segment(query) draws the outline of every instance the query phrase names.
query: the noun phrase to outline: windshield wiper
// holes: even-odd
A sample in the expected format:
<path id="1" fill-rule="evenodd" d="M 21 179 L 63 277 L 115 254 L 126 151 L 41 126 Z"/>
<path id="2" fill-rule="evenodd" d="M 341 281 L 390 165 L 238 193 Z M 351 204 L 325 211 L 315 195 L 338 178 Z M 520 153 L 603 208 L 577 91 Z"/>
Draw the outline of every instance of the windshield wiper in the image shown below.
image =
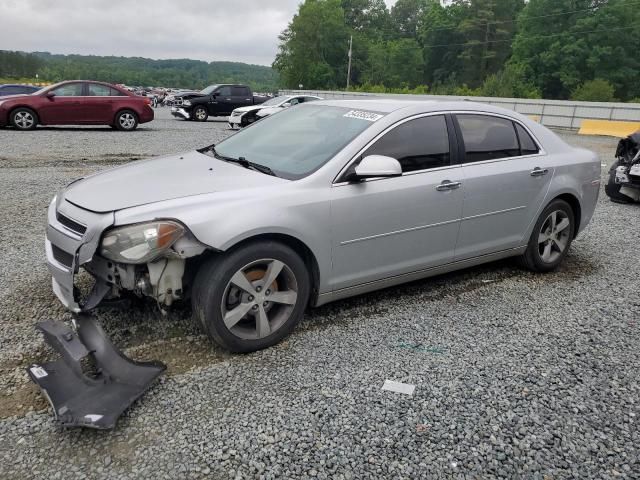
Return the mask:
<path id="1" fill-rule="evenodd" d="M 252 162 L 248 161 L 245 157 L 236 158 L 224 156 L 218 153 L 215 148 L 215 144 L 214 144 L 199 151 L 203 153 L 207 151 L 213 153 L 214 157 L 221 160 L 231 163 L 237 164 L 245 168 L 250 169 L 272 176 L 279 177 L 270 167 Z"/>

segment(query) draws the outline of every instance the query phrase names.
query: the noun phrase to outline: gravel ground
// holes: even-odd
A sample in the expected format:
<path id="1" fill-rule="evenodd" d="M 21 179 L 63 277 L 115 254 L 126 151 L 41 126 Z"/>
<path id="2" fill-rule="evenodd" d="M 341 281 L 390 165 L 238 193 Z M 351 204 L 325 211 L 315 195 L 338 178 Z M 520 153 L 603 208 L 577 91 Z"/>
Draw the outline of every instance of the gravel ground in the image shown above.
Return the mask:
<path id="1" fill-rule="evenodd" d="M 196 124 L 170 120 L 167 110 L 159 110 L 157 120 L 131 135 L 105 129 L 44 129 L 28 133 L 0 130 L 0 252 L 0 478 L 327 478 L 539 478 L 640 478 L 639 385 L 638 276 L 640 272 L 640 251 L 634 243 L 640 232 L 640 206 L 613 205 L 602 195 L 592 223 L 573 245 L 568 261 L 555 273 L 540 276 L 522 270 L 508 260 L 334 303 L 309 312 L 293 336 L 274 348 L 248 355 L 229 355 L 212 346 L 191 323 L 189 309 L 182 306 L 163 316 L 150 304 L 134 304 L 127 310 L 101 310 L 98 315 L 108 333 L 136 359 L 161 359 L 170 365 L 169 373 L 122 417 L 115 431 L 60 430 L 47 407 L 24 373 L 27 364 L 50 356 L 32 326 L 37 319 L 67 317 L 52 294 L 42 252 L 45 209 L 53 193 L 71 179 L 131 159 L 186 150 L 216 141 L 230 133 L 223 122 Z M 569 142 L 594 149 L 610 163 L 616 141 L 563 134 Z M 385 378 L 417 385 L 413 397 L 380 391 Z"/>

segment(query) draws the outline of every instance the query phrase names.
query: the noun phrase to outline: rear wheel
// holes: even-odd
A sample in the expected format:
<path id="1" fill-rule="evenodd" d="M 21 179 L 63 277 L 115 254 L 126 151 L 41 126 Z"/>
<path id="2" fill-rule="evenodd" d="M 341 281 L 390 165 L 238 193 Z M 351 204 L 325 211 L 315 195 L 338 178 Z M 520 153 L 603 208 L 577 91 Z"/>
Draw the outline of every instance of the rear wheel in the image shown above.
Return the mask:
<path id="1" fill-rule="evenodd" d="M 10 119 L 11 123 L 16 129 L 23 130 L 31 130 L 35 129 L 38 123 L 38 117 L 36 113 L 32 110 L 24 107 L 20 107 L 15 110 L 11 113 Z"/>
<path id="2" fill-rule="evenodd" d="M 201 267 L 194 284 L 192 303 L 194 315 L 204 328 L 206 332 L 216 343 L 233 352 L 251 352 L 274 345 L 291 332 L 303 316 L 309 298 L 310 286 L 309 274 L 303 261 L 291 248 L 276 242 L 256 242 L 240 248 L 228 254 L 212 259 Z"/>
<path id="3" fill-rule="evenodd" d="M 194 120 L 202 122 L 207 121 L 208 117 L 208 113 L 207 109 L 203 106 L 198 106 L 194 109 L 193 114 L 193 116 L 192 116 Z"/>
<path id="4" fill-rule="evenodd" d="M 563 200 L 558 199 L 550 203 L 542 212 L 532 232 L 527 249 L 521 258 L 524 266 L 533 271 L 540 272 L 547 272 L 556 269 L 564 260 L 574 237 L 575 225 L 575 218 L 571 206 Z"/>
<path id="5" fill-rule="evenodd" d="M 137 116 L 134 111 L 128 110 L 123 110 L 116 115 L 115 122 L 115 128 L 122 131 L 131 131 L 136 129 L 138 125 L 138 120 Z"/>

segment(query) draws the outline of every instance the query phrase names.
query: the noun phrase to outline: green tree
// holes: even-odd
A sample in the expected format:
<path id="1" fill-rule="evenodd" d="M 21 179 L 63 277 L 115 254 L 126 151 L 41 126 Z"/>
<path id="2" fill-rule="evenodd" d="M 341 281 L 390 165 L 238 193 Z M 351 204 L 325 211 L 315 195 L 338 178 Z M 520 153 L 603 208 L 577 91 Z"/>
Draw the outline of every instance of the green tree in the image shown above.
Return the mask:
<path id="1" fill-rule="evenodd" d="M 615 101 L 615 97 L 614 86 L 606 80 L 600 79 L 596 79 L 585 82 L 574 90 L 571 95 L 572 100 L 582 101 L 603 102 L 610 102 Z"/>
<path id="2" fill-rule="evenodd" d="M 637 6 L 621 0 L 530 0 L 518 18 L 519 31 L 514 40 L 512 63 L 522 66 L 527 75 L 538 87 L 545 98 L 568 98 L 571 92 L 585 81 L 600 78 L 608 81 L 614 85 L 616 96 L 624 99 L 640 94 L 640 86 L 637 80 L 640 69 L 640 59 L 636 51 L 640 43 L 640 32 L 637 26 L 640 19 L 640 11 Z"/>
<path id="3" fill-rule="evenodd" d="M 309 88 L 332 88 L 344 86 L 346 81 L 349 32 L 340 0 L 307 0 L 299 6 L 298 13 L 294 16 L 288 27 L 280 36 L 280 46 L 273 67 L 280 72 L 282 80 L 287 87 L 297 87 L 299 83 Z"/>
<path id="4" fill-rule="evenodd" d="M 379 42 L 371 44 L 368 57 L 368 64 L 363 74 L 364 81 L 370 84 L 394 88 L 407 86 L 413 88 L 422 82 L 424 66 L 421 48 L 415 40 L 403 38 L 386 42 Z"/>
<path id="5" fill-rule="evenodd" d="M 455 4 L 461 9 L 461 19 L 458 25 L 458 32 L 465 41 L 459 56 L 462 62 L 459 80 L 472 86 L 479 86 L 487 76 L 499 71 L 511 54 L 511 42 L 515 34 L 516 26 L 514 19 L 524 6 L 524 0 L 456 0 Z"/>
<path id="6" fill-rule="evenodd" d="M 505 69 L 495 74 L 491 74 L 486 78 L 478 92 L 481 96 L 513 98 L 541 98 L 541 94 L 537 87 L 530 82 L 526 77 L 522 69 L 516 66 L 508 65 Z"/>
<path id="7" fill-rule="evenodd" d="M 429 2 L 428 0 L 398 0 L 391 9 L 390 13 L 393 26 L 398 36 L 412 38 L 417 37 L 420 18 Z"/>

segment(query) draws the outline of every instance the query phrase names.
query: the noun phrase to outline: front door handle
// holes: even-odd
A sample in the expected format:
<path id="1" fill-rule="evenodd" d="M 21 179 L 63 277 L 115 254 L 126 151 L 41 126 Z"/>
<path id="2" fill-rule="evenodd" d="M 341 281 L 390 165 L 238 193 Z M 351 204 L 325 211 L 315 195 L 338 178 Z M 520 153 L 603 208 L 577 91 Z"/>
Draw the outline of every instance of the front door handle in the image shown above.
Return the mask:
<path id="1" fill-rule="evenodd" d="M 534 168 L 530 173 L 530 175 L 534 177 L 538 177 L 546 175 L 548 173 L 548 169 L 543 169 L 539 167 Z"/>
<path id="2" fill-rule="evenodd" d="M 458 188 L 461 186 L 461 182 L 452 182 L 448 180 L 444 180 L 441 184 L 436 187 L 437 192 L 438 191 L 444 191 L 453 190 Z"/>

